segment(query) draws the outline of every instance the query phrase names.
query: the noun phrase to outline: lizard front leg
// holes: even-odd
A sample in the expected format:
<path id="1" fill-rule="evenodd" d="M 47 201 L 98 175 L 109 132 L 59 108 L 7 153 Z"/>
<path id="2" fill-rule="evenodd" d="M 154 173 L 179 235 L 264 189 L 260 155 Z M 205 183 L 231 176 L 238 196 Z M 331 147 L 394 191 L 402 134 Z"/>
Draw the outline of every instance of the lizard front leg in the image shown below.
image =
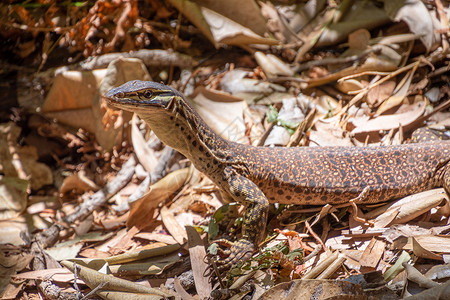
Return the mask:
<path id="1" fill-rule="evenodd" d="M 224 179 L 228 184 L 228 191 L 236 201 L 246 206 L 242 227 L 242 237 L 238 240 L 232 243 L 230 248 L 226 253 L 230 255 L 225 259 L 216 261 L 220 269 L 228 268 L 240 261 L 244 261 L 249 259 L 262 239 L 267 221 L 269 207 L 269 203 L 263 192 L 259 189 L 257 185 L 247 178 L 239 174 L 229 165 L 224 171 Z"/>

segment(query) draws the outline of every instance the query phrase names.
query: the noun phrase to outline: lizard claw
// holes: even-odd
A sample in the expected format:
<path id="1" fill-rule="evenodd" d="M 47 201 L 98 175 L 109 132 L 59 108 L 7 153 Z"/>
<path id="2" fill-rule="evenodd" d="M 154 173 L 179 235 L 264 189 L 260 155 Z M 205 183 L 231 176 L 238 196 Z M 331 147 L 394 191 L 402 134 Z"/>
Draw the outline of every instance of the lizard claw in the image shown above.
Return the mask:
<path id="1" fill-rule="evenodd" d="M 215 261 L 218 266 L 219 270 L 229 269 L 234 265 L 241 261 L 247 261 L 252 255 L 255 249 L 255 247 L 253 243 L 245 239 L 241 239 L 233 243 L 229 243 L 230 248 L 222 252 L 229 255 L 227 258 Z"/>

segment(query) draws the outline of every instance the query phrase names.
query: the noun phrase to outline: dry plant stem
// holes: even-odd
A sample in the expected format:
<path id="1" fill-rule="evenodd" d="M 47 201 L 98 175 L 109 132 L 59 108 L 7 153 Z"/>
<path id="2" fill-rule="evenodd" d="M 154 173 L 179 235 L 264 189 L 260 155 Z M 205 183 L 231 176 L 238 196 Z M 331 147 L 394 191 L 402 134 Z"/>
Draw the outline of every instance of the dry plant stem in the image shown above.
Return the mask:
<path id="1" fill-rule="evenodd" d="M 366 50 L 360 54 L 346 57 L 338 58 L 326 58 L 319 60 L 315 60 L 309 61 L 303 64 L 301 64 L 293 68 L 294 72 L 299 72 L 310 69 L 311 67 L 327 65 L 348 63 L 357 61 L 362 59 L 368 55 L 373 52 L 380 52 L 381 49 L 370 49 Z"/>
<path id="2" fill-rule="evenodd" d="M 261 137 L 259 141 L 258 142 L 257 146 L 263 146 L 265 141 L 269 135 L 275 125 L 275 123 L 270 123 L 269 127 L 267 129 Z"/>
<path id="3" fill-rule="evenodd" d="M 338 82 L 341 82 L 346 80 L 355 78 L 370 75 L 374 75 L 380 77 L 378 76 L 388 75 L 391 73 L 389 72 L 388 72 L 370 71 L 366 71 L 359 73 L 345 76 L 339 79 Z M 373 81 L 372 79 L 371 83 Z"/>
<path id="4" fill-rule="evenodd" d="M 266 81 L 276 83 L 289 81 L 298 82 L 308 82 L 308 80 L 302 78 L 289 76 L 279 76 L 275 78 L 267 78 Z"/>
<path id="5" fill-rule="evenodd" d="M 332 262 L 316 279 L 328 279 L 337 269 L 341 267 L 342 264 L 345 260 L 346 259 L 344 255 L 338 255 L 337 259 Z"/>
<path id="6" fill-rule="evenodd" d="M 312 252 L 303 259 L 303 263 L 304 263 L 316 256 L 318 254 L 322 248 L 322 246 L 321 245 L 317 245 Z"/>
<path id="7" fill-rule="evenodd" d="M 59 27 L 53 28 L 41 27 L 37 27 L 29 26 L 25 25 L 27 31 L 39 33 L 40 32 L 57 32 L 60 34 L 64 33 L 71 30 L 74 26 L 66 27 Z M 24 30 L 23 26 L 25 26 L 22 24 L 6 22 L 0 22 L 0 26 L 10 27 L 21 30 Z"/>
<path id="8" fill-rule="evenodd" d="M 75 66 L 75 68 L 81 67 L 81 69 L 86 70 L 90 70 L 102 68 L 106 68 L 112 61 L 120 57 L 125 58 L 136 58 L 141 59 L 146 66 L 176 66 L 182 68 L 187 68 L 195 66 L 196 62 L 189 56 L 180 54 L 172 51 L 162 50 L 151 50 L 144 49 L 129 53 L 127 52 L 119 53 L 114 53 L 106 54 L 89 58 L 79 64 L 79 66 Z"/>
<path id="9" fill-rule="evenodd" d="M 307 130 L 307 129 L 311 127 L 313 122 L 316 111 L 316 108 L 313 108 L 308 114 L 302 122 L 301 122 L 292 136 L 287 146 L 285 147 L 295 147 L 299 145 Z"/>
<path id="10" fill-rule="evenodd" d="M 287 214 L 297 214 L 308 213 L 312 213 L 321 211 L 322 208 L 320 207 L 312 207 L 314 208 L 309 208 L 293 210 L 288 210 L 284 211 L 282 217 L 286 216 L 284 215 Z M 341 208 L 351 206 L 351 204 L 349 203 L 343 203 L 341 204 L 333 205 L 334 208 Z"/>
<path id="11" fill-rule="evenodd" d="M 96 292 L 104 287 L 109 283 L 107 282 L 103 282 L 97 286 L 93 289 L 87 294 L 85 295 L 87 296 L 82 297 L 81 300 L 90 299 L 88 298 L 94 294 L 96 294 Z"/>
<path id="12" fill-rule="evenodd" d="M 404 125 L 403 132 L 405 133 L 409 132 L 419 127 L 428 119 L 432 116 L 438 112 L 446 109 L 450 107 L 450 99 L 449 99 L 436 107 L 432 112 L 419 118 L 412 123 L 405 126 Z"/>
<path id="13" fill-rule="evenodd" d="M 450 64 L 445 66 L 444 66 L 429 73 L 428 76 L 429 78 L 441 75 L 450 71 Z"/>
<path id="14" fill-rule="evenodd" d="M 173 160 L 177 152 L 173 149 L 171 149 L 173 148 L 166 146 L 162 152 L 157 164 L 150 174 L 150 184 L 154 184 L 155 183 L 159 180 L 166 175 L 168 166 L 170 166 L 173 162 Z"/>
<path id="15" fill-rule="evenodd" d="M 406 262 L 401 265 L 405 268 L 407 274 L 407 278 L 412 281 L 418 284 L 420 287 L 425 288 L 432 288 L 439 285 L 440 284 L 426 277 L 416 269 L 416 268 Z"/>
<path id="16" fill-rule="evenodd" d="M 148 190 L 150 186 L 158 181 L 167 174 L 167 167 L 172 164 L 173 159 L 177 152 L 169 147 L 165 147 L 155 167 L 147 176 L 130 196 L 128 199 L 128 203 L 131 203 L 144 196 L 144 195 Z"/>
<path id="17" fill-rule="evenodd" d="M 339 254 L 337 251 L 331 255 L 323 261 L 320 263 L 309 272 L 302 277 L 302 279 L 313 279 L 315 278 L 333 262 L 338 258 Z"/>
<path id="18" fill-rule="evenodd" d="M 374 223 L 370 221 L 363 218 L 358 217 L 357 214 L 358 210 L 356 201 L 357 202 L 363 202 L 364 198 L 366 198 L 367 194 L 369 190 L 369 188 L 368 186 L 364 188 L 364 189 L 356 198 L 352 199 L 349 201 L 351 204 L 354 211 L 353 215 L 353 219 L 357 222 L 366 223 L 370 225 L 372 228 L 374 225 Z"/>
<path id="19" fill-rule="evenodd" d="M 75 293 L 63 292 L 61 291 L 59 287 L 55 285 L 50 281 L 43 281 L 38 284 L 39 288 L 43 294 L 44 295 L 44 299 L 55 300 L 73 300 L 77 299 L 78 300 Z"/>
<path id="20" fill-rule="evenodd" d="M 323 242 L 320 238 L 312 229 L 308 221 L 305 221 L 305 226 L 309 232 L 316 240 L 322 247 L 325 250 L 323 251 L 329 252 L 329 251 L 326 247 Z"/>
<path id="21" fill-rule="evenodd" d="M 103 188 L 90 197 L 87 201 L 83 202 L 74 212 L 63 219 L 65 222 L 70 224 L 74 222 L 79 219 L 82 219 L 89 215 L 90 213 L 101 205 L 105 203 L 110 198 L 120 190 L 129 182 L 134 174 L 136 163 L 136 159 L 132 156 L 122 167 L 116 178 L 110 182 Z"/>
<path id="22" fill-rule="evenodd" d="M 151 185 L 150 180 L 151 180 L 151 176 L 148 172 L 147 176 L 139 185 L 134 191 L 128 198 L 127 201 L 127 205 L 121 206 L 120 211 L 124 211 L 130 208 L 130 204 L 139 199 L 143 197 L 145 193 L 149 190 L 149 186 Z"/>
<path id="23" fill-rule="evenodd" d="M 373 84 L 367 87 L 362 90 L 357 90 L 348 92 L 348 94 L 357 94 L 362 92 L 363 91 L 368 90 L 379 85 L 392 78 L 402 73 L 410 70 L 416 68 L 418 68 L 422 62 L 423 61 L 417 61 L 406 66 L 398 69 L 397 70 L 390 73 L 389 74 Z"/>
<path id="24" fill-rule="evenodd" d="M 393 72 L 371 85 L 361 90 L 351 91 L 347 93 L 350 94 L 357 94 L 352 100 L 339 111 L 336 115 L 341 115 L 345 113 L 348 109 L 359 102 L 369 91 L 369 90 L 373 88 L 394 77 L 399 74 L 414 68 L 416 68 L 422 63 L 421 61 L 417 61 L 397 70 Z"/>

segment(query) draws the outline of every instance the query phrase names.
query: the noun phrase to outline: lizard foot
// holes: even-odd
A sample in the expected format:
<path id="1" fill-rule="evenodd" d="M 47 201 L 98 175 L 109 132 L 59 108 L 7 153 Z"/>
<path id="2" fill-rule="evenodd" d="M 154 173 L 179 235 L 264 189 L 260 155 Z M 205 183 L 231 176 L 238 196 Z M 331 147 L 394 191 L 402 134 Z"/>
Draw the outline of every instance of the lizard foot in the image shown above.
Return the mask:
<path id="1" fill-rule="evenodd" d="M 241 239 L 235 242 L 231 242 L 226 240 L 218 240 L 214 242 L 221 244 L 225 244 L 229 249 L 224 250 L 220 249 L 221 254 L 227 255 L 228 257 L 214 261 L 214 262 L 218 267 L 219 271 L 220 270 L 228 269 L 239 262 L 243 261 L 247 261 L 252 255 L 255 249 L 255 247 L 253 243 L 245 239 Z"/>

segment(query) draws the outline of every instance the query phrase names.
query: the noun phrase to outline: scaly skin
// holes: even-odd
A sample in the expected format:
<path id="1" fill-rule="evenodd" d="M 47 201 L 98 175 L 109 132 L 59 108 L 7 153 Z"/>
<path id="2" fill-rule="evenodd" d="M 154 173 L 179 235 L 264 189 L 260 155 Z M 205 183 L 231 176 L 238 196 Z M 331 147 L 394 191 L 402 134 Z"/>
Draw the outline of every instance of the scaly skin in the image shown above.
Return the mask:
<path id="1" fill-rule="evenodd" d="M 242 259 L 248 259 L 262 239 L 267 219 L 269 203 L 317 205 L 345 203 L 359 195 L 364 190 L 368 191 L 361 201 L 365 203 L 381 202 L 437 187 L 443 187 L 450 195 L 450 141 L 440 141 L 384 147 L 313 147 L 279 148 L 255 147 L 227 141 L 212 131 L 179 92 L 167 86 L 153 82 L 131 81 L 108 92 L 104 97 L 111 106 L 134 112 L 148 124 L 161 141 L 185 155 L 197 168 L 204 173 L 216 184 L 238 202 L 247 206 L 244 217 L 241 239 L 231 244 L 227 258 L 218 262 L 222 268 L 227 268 Z"/>

